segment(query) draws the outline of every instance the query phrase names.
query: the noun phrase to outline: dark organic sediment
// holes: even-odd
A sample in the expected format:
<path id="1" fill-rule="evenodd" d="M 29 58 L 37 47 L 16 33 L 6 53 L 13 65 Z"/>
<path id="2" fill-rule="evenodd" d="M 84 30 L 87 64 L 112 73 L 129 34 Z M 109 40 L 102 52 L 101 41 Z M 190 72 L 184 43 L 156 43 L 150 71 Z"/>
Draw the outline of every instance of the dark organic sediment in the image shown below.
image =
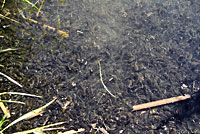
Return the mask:
<path id="1" fill-rule="evenodd" d="M 25 91 L 32 92 L 44 96 L 44 103 L 52 99 L 53 96 L 57 96 L 60 102 L 64 103 L 68 100 L 72 101 L 64 113 L 59 103 L 55 103 L 49 107 L 46 113 L 41 117 L 17 124 L 17 130 L 23 130 L 41 125 L 48 119 L 48 123 L 62 121 L 66 121 L 65 128 L 77 129 L 82 127 L 89 131 L 92 123 L 97 123 L 97 127 L 103 127 L 111 134 L 122 132 L 126 134 L 139 133 L 196 133 L 200 131 L 199 121 L 200 115 L 199 99 L 200 77 L 199 73 L 200 65 L 200 21 L 200 1 L 196 0 L 178 0 L 174 1 L 170 0 L 147 1 L 133 0 L 118 1 L 106 0 L 102 1 L 98 0 L 70 0 L 56 1 L 52 0 L 46 1 L 38 20 L 53 27 L 57 27 L 60 18 L 60 29 L 64 31 L 69 31 L 70 37 L 66 39 L 61 37 L 51 31 L 43 30 L 41 26 L 32 24 L 29 28 L 31 31 L 30 36 L 34 37 L 29 40 L 32 44 L 30 49 L 31 53 L 29 61 L 24 64 L 22 71 L 27 78 L 25 78 Z M 193 95 L 191 99 L 186 101 L 154 108 L 143 111 L 132 112 L 131 110 L 133 105 L 144 103 L 176 96 L 187 94 Z M 98 60 L 101 60 L 102 77 L 104 82 L 107 87 L 117 98 L 113 98 L 104 88 L 99 77 L 99 71 Z M 41 106 L 41 102 L 39 103 L 33 99 L 29 103 L 35 108 Z M 26 122 L 26 126 L 22 125 Z"/>

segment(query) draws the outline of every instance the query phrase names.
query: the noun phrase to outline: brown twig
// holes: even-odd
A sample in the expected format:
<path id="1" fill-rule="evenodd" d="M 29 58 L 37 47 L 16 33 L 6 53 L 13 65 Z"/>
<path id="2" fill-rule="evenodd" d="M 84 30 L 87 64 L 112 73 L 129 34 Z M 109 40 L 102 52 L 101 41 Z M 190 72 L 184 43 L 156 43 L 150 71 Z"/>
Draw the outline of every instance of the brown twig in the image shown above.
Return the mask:
<path id="1" fill-rule="evenodd" d="M 58 30 L 55 28 L 45 24 L 43 24 L 43 28 L 46 29 L 52 30 L 56 32 L 58 34 L 65 38 L 68 38 L 69 36 L 69 34 L 68 33 L 61 30 Z M 18 24 L 23 25 L 21 23 L 15 20 L 1 14 L 0 13 L 0 17 L 6 18 L 7 19 Z M 37 21 L 30 18 L 27 18 L 27 20 L 33 23 L 38 24 L 42 24 Z"/>
<path id="2" fill-rule="evenodd" d="M 50 26 L 45 24 L 43 24 L 43 28 L 46 29 L 52 30 L 57 32 L 56 33 L 61 35 L 66 38 L 70 37 L 68 36 L 70 35 L 66 32 L 60 30 L 56 30 L 56 28 Z M 30 18 L 28 19 L 27 20 L 36 24 L 41 24 L 39 22 Z"/>
<path id="3" fill-rule="evenodd" d="M 173 98 L 164 99 L 160 100 L 147 103 L 137 105 L 133 106 L 133 111 L 141 110 L 154 107 L 163 105 L 173 103 L 184 100 L 188 99 L 192 96 L 188 95 L 183 95 L 185 96 L 171 97 Z"/>

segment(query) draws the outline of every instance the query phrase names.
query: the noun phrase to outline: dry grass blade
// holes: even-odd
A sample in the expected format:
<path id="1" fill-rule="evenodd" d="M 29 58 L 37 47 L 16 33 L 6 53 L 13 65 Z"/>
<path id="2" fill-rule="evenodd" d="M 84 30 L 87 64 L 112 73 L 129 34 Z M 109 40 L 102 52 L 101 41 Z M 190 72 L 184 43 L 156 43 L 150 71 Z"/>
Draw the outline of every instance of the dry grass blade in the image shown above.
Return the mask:
<path id="1" fill-rule="evenodd" d="M 19 118 L 15 120 L 12 122 L 1 131 L 2 133 L 4 131 L 13 125 L 25 119 L 29 119 L 30 117 L 34 117 L 34 115 L 38 115 L 39 113 L 43 112 L 45 108 L 54 102 L 57 98 L 54 98 L 54 99 L 45 105 L 39 108 L 27 113 Z"/>
<path id="2" fill-rule="evenodd" d="M 32 97 L 42 98 L 42 96 L 39 96 L 31 94 L 24 93 L 16 92 L 2 92 L 1 94 L 0 92 L 0 96 L 3 95 L 7 94 L 12 95 L 10 94 L 15 95 L 20 95 Z"/>
<path id="3" fill-rule="evenodd" d="M 7 49 L 0 50 L 0 53 L 8 52 L 11 51 L 15 51 L 19 49 L 9 48 Z M 4 67 L 5 66 L 0 64 L 0 67 Z"/>
<path id="4" fill-rule="evenodd" d="M 61 30 L 55 30 L 57 29 L 53 27 L 45 24 L 43 24 L 43 28 L 46 29 L 51 30 L 56 32 L 58 34 L 63 36 L 61 37 L 68 38 L 69 37 L 69 33 L 65 32 Z M 30 18 L 27 18 L 27 20 L 36 24 L 42 24 L 37 21 Z"/>
<path id="5" fill-rule="evenodd" d="M 116 98 L 116 96 L 111 93 L 106 86 L 103 81 L 102 77 L 101 66 L 100 61 L 98 61 L 99 67 L 100 76 L 100 80 L 103 86 L 106 90 L 111 96 Z"/>
<path id="6" fill-rule="evenodd" d="M 13 48 L 10 48 L 6 49 L 0 50 L 0 53 L 8 52 L 11 51 L 15 51 L 19 49 Z"/>
<path id="7" fill-rule="evenodd" d="M 46 29 L 52 30 L 56 32 L 58 34 L 65 38 L 68 38 L 69 37 L 69 33 L 67 32 L 65 32 L 61 30 L 56 30 L 56 28 L 50 26 L 45 24 L 43 24 L 43 28 Z M 0 15 L 0 16 L 14 22 L 23 25 L 21 23 L 15 20 L 5 16 L 1 14 Z M 27 20 L 36 24 L 42 24 L 38 22 L 38 21 L 28 18 L 27 19 Z"/>
<path id="8" fill-rule="evenodd" d="M 6 100 L 0 100 L 0 102 L 12 103 L 23 104 L 24 105 L 26 103 L 18 101 Z"/>
<path id="9" fill-rule="evenodd" d="M 65 130 L 67 128 L 63 127 L 58 127 L 56 128 L 43 128 L 39 130 L 41 132 L 48 131 L 61 130 Z"/>
<path id="10" fill-rule="evenodd" d="M 6 115 L 7 118 L 10 118 L 11 116 L 9 111 L 5 106 L 3 102 L 10 103 L 24 104 L 23 105 L 26 103 L 18 101 L 6 100 L 1 100 L 0 98 L 0 107 L 5 115 Z"/>
<path id="11" fill-rule="evenodd" d="M 21 23 L 17 21 L 8 17 L 1 14 L 0 15 L 0 16 L 14 22 L 19 24 Z"/>
<path id="12" fill-rule="evenodd" d="M 33 129 L 21 132 L 12 133 L 15 134 L 27 134 L 39 131 L 44 129 L 47 128 L 58 125 L 64 124 L 66 122 L 59 122 L 57 123 L 56 123 L 48 125 L 41 127 L 40 127 Z"/>
<path id="13" fill-rule="evenodd" d="M 44 0 L 42 0 L 42 3 L 39 9 L 38 10 L 37 14 L 35 15 L 38 17 L 41 10 L 44 4 Z"/>
<path id="14" fill-rule="evenodd" d="M 76 132 L 75 130 L 71 130 L 64 132 L 60 132 L 57 134 L 74 134 L 85 131 L 85 129 L 84 128 L 79 128 Z"/>
<path id="15" fill-rule="evenodd" d="M 5 106 L 3 102 L 0 102 L 0 107 L 2 110 L 4 114 L 4 116 L 5 114 L 8 119 L 9 117 L 10 119 L 11 115 L 9 111 Z M 1 100 L 1 99 L 0 98 L 0 100 Z"/>
<path id="16" fill-rule="evenodd" d="M 0 72 L 0 76 L 1 75 L 8 79 L 8 80 L 22 88 L 23 86 L 13 79 L 5 74 L 4 74 Z"/>
<path id="17" fill-rule="evenodd" d="M 98 129 L 100 130 L 103 134 L 109 134 L 103 127 Z"/>

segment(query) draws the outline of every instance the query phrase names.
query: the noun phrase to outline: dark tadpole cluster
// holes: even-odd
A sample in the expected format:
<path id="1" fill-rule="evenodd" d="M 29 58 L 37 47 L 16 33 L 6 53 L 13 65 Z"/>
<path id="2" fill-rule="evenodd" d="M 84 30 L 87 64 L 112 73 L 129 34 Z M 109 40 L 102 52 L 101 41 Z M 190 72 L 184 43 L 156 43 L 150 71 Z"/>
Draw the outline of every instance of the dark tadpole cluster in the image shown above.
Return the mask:
<path id="1" fill-rule="evenodd" d="M 31 47 L 31 58 L 24 66 L 23 72 L 28 76 L 26 84 L 26 91 L 32 89 L 40 95 L 44 96 L 43 101 L 47 102 L 57 95 L 58 100 L 48 108 L 46 113 L 41 117 L 39 123 L 45 122 L 50 123 L 61 121 L 66 121 L 65 128 L 70 129 L 84 128 L 89 132 L 92 128 L 92 124 L 96 124 L 94 131 L 100 132 L 100 128 L 104 128 L 110 133 L 176 133 L 183 131 L 186 133 L 198 132 L 200 129 L 198 125 L 199 119 L 199 84 L 200 77 L 199 72 L 200 67 L 199 42 L 200 37 L 199 32 L 198 10 L 199 6 L 198 0 L 192 2 L 184 0 L 173 1 L 133 1 L 113 2 L 112 0 L 102 1 L 75 1 L 67 1 L 61 4 L 57 1 L 53 2 L 46 2 L 43 8 L 44 12 L 42 18 L 45 24 L 56 27 L 58 18 L 60 18 L 61 28 L 69 32 L 70 37 L 66 39 L 53 34 L 47 31 L 41 31 L 35 27 L 39 35 L 35 36 L 33 45 Z M 173 104 L 158 107 L 142 111 L 132 112 L 132 106 L 144 103 L 177 96 L 187 94 L 192 95 L 191 99 Z M 108 93 L 100 80 L 99 59 L 101 62 L 101 69 L 103 82 L 109 90 L 116 98 L 112 96 Z"/>

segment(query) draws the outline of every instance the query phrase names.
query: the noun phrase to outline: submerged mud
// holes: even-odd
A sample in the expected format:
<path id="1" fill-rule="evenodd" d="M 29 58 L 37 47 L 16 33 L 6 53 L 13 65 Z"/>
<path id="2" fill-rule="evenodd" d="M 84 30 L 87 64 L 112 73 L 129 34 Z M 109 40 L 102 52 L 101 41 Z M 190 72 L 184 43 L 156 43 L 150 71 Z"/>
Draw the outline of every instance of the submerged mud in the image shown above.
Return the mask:
<path id="1" fill-rule="evenodd" d="M 102 127 L 110 133 L 123 133 L 127 134 L 138 133 L 196 133 L 200 130 L 199 121 L 199 99 L 200 77 L 199 73 L 200 65 L 200 47 L 199 43 L 200 39 L 200 11 L 199 13 L 200 3 L 198 0 L 191 1 L 183 0 L 173 1 L 169 0 L 149 1 L 128 0 L 124 1 L 101 0 L 73 0 L 53 1 L 46 1 L 38 19 L 34 15 L 31 17 L 46 24 L 69 32 L 70 38 L 63 38 L 49 30 L 45 30 L 39 25 L 32 24 L 28 27 L 32 32 L 28 42 L 32 42 L 31 49 L 31 57 L 27 63 L 23 66 L 22 72 L 28 77 L 23 79 L 25 87 L 21 90 L 43 96 L 43 104 L 51 100 L 54 96 L 58 96 L 58 101 L 49 107 L 43 116 L 19 123 L 15 129 L 11 128 L 12 131 L 24 130 L 43 125 L 61 121 L 66 121 L 65 125 L 66 129 L 72 129 L 85 128 L 87 133 L 91 130 L 92 124 L 96 123 L 96 128 Z M 192 99 L 185 101 L 136 112 L 132 112 L 132 106 L 143 103 L 181 95 L 188 94 L 192 95 Z M 100 81 L 98 61 L 101 61 L 102 76 L 105 84 L 112 94 L 118 97 L 113 98 L 104 88 Z M 31 105 L 33 109 L 42 105 L 41 100 L 33 100 L 21 99 L 26 101 Z M 61 107 L 65 102 L 71 100 L 65 111 Z M 28 107 L 20 107 L 20 113 L 26 113 Z"/>

